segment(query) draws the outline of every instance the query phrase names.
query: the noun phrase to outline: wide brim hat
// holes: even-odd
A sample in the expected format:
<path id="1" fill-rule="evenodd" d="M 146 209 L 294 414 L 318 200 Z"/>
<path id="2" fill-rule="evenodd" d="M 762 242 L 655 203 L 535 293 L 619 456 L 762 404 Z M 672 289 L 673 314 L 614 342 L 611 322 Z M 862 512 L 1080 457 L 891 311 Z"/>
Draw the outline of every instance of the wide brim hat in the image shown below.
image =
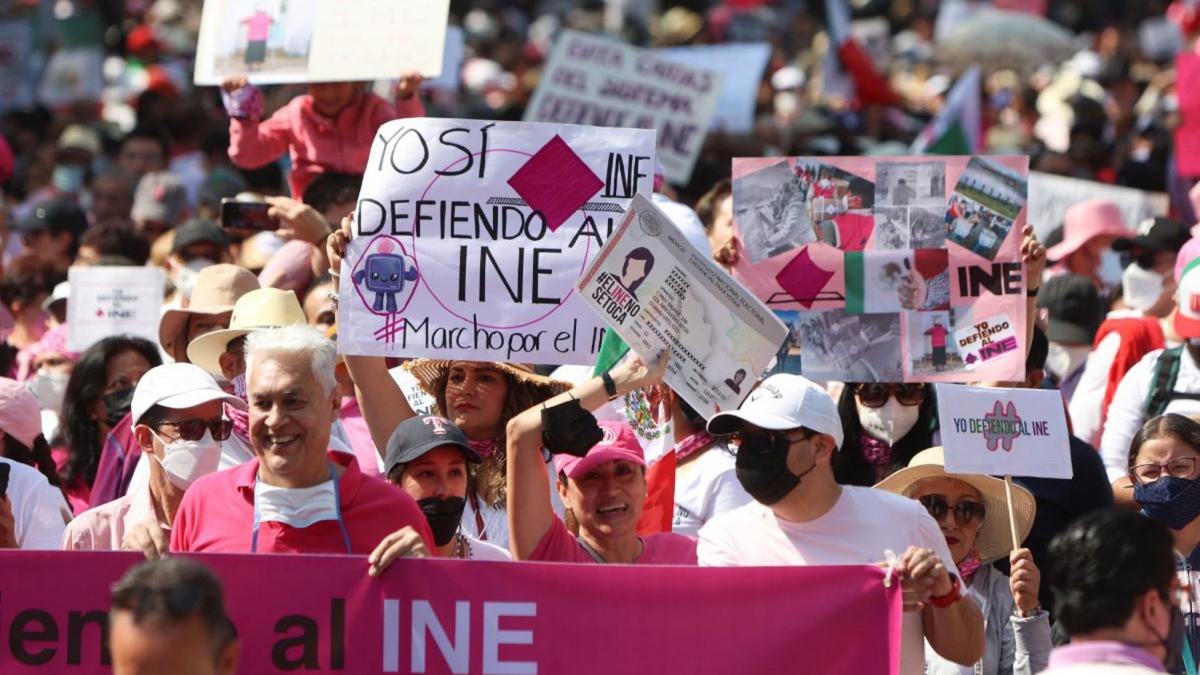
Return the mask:
<path id="1" fill-rule="evenodd" d="M 571 388 L 571 383 L 553 379 L 536 373 L 531 366 L 526 364 L 493 361 L 491 362 L 479 362 L 513 377 L 517 383 L 535 390 L 534 400 L 544 400 L 550 398 Z M 466 361 L 462 359 L 449 360 L 441 359 L 422 359 L 407 361 L 402 367 L 413 375 L 424 390 L 436 399 L 439 395 L 434 385 L 449 369 L 452 364 Z"/>
<path id="2" fill-rule="evenodd" d="M 907 497 L 914 486 L 925 478 L 946 477 L 959 480 L 970 485 L 980 492 L 987 514 L 978 532 L 975 548 L 984 564 L 1007 556 L 1012 550 L 1012 536 L 1007 512 L 1004 480 L 985 475 L 971 474 L 947 474 L 944 467 L 944 449 L 940 446 L 927 449 L 914 456 L 908 466 L 878 483 L 873 487 Z M 1023 542 L 1031 530 L 1036 512 L 1036 502 L 1034 497 L 1026 488 L 1013 484 L 1012 489 L 1013 508 L 1018 535 L 1017 540 Z"/>
<path id="3" fill-rule="evenodd" d="M 190 361 L 212 374 L 221 374 L 219 359 L 231 341 L 260 329 L 307 323 L 303 310 L 295 293 L 272 288 L 261 288 L 245 293 L 234 305 L 228 329 L 215 331 L 197 337 L 187 345 L 187 355 Z"/>
<path id="4" fill-rule="evenodd" d="M 159 341 L 164 350 L 177 361 L 185 360 L 187 345 L 179 345 L 178 341 L 183 332 L 189 318 L 193 315 L 222 316 L 227 324 L 237 300 L 247 293 L 259 288 L 258 280 L 251 272 L 235 265 L 222 263 L 208 266 L 199 272 L 188 307 L 170 309 L 164 312 L 159 324 Z"/>

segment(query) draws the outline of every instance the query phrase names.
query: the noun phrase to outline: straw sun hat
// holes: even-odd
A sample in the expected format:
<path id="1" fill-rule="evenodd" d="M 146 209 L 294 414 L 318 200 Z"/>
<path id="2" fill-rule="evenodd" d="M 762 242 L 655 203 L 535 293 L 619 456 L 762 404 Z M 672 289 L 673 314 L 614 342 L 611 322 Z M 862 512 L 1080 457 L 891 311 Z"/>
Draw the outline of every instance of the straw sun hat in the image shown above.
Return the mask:
<path id="1" fill-rule="evenodd" d="M 544 400 L 570 389 L 572 385 L 567 382 L 556 380 L 537 374 L 531 366 L 525 364 L 502 362 L 481 362 L 514 378 L 520 384 L 531 387 L 534 391 L 536 400 Z M 462 362 L 458 360 L 432 359 L 415 359 L 404 364 L 404 368 L 411 372 L 425 391 L 436 398 L 439 394 L 435 389 L 435 384 L 448 370 L 453 363 Z"/>
<path id="2" fill-rule="evenodd" d="M 1012 549 L 1012 540 L 1007 512 L 1004 481 L 990 476 L 970 474 L 947 474 L 944 469 L 944 451 L 942 447 L 932 447 L 915 455 L 907 467 L 893 474 L 879 483 L 874 487 L 908 497 L 920 480 L 935 477 L 948 477 L 967 483 L 980 492 L 987 514 L 978 532 L 975 548 L 984 564 L 1006 556 Z M 1036 511 L 1036 503 L 1032 494 L 1026 489 L 1018 485 L 1012 485 L 1013 506 L 1019 541 L 1024 541 L 1031 529 Z"/>

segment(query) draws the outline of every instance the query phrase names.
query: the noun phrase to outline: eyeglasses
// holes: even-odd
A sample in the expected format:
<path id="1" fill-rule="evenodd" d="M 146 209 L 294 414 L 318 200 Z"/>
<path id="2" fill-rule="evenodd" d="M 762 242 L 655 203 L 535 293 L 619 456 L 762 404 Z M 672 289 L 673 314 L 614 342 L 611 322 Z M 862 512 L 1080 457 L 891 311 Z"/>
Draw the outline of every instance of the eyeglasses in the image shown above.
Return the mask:
<path id="1" fill-rule="evenodd" d="M 940 495 L 925 495 L 918 500 L 926 509 L 933 518 L 940 523 L 948 513 L 953 512 L 955 520 L 959 526 L 982 523 L 986 516 L 986 506 L 980 502 L 965 500 L 954 505 L 952 509 L 946 498 Z"/>
<path id="2" fill-rule="evenodd" d="M 786 452 L 792 445 L 812 438 L 812 433 L 802 429 L 803 434 L 801 438 L 791 439 L 783 432 L 759 431 L 750 432 L 736 431 L 730 437 L 731 442 L 739 448 L 744 447 L 755 449 L 764 454 Z"/>
<path id="3" fill-rule="evenodd" d="M 1132 467 L 1129 471 L 1130 477 L 1136 482 L 1143 485 L 1153 483 L 1160 479 L 1165 471 L 1167 475 L 1181 479 L 1191 479 L 1195 473 L 1197 457 L 1182 457 L 1171 460 L 1164 464 L 1143 464 Z"/>
<path id="4" fill-rule="evenodd" d="M 201 439 L 206 429 L 210 430 L 214 440 L 219 441 L 227 440 L 231 434 L 233 427 L 232 421 L 223 419 L 211 421 L 196 419 L 162 422 L 157 426 L 167 426 L 176 428 L 181 439 L 189 441 L 197 441 Z"/>
<path id="5" fill-rule="evenodd" d="M 890 397 L 894 396 L 902 405 L 911 406 L 919 405 L 925 401 L 925 387 L 920 384 L 905 383 L 901 384 L 877 383 L 866 383 L 857 386 L 856 394 L 863 405 L 870 408 L 876 408 L 884 406 Z"/>

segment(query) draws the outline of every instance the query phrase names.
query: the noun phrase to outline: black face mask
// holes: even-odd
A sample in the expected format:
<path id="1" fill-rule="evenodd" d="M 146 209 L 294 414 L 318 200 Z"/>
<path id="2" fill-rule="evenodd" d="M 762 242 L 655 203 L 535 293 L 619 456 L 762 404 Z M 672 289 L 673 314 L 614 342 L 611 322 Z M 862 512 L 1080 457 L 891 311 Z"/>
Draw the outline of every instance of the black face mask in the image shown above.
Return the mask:
<path id="1" fill-rule="evenodd" d="M 458 497 L 439 498 L 435 497 L 428 497 L 417 501 L 417 504 L 425 516 L 430 526 L 434 539 L 434 543 L 438 546 L 443 546 L 450 543 L 458 529 L 464 512 L 466 502 L 464 498 Z"/>
<path id="2" fill-rule="evenodd" d="M 106 421 L 109 427 L 115 427 L 126 415 L 130 413 L 132 399 L 134 391 L 134 387 L 128 387 L 128 388 L 117 390 L 107 394 L 103 397 L 106 413 Z"/>
<path id="3" fill-rule="evenodd" d="M 1163 662 L 1165 670 L 1170 673 L 1180 672 L 1184 670 L 1183 650 L 1185 646 L 1185 619 L 1180 607 L 1173 607 L 1167 637 L 1159 639 L 1166 652 Z"/>
<path id="4" fill-rule="evenodd" d="M 593 415 L 582 407 L 576 398 L 561 404 L 541 410 L 543 446 L 550 452 L 556 454 L 568 454 L 583 458 L 591 448 L 603 439 L 603 433 Z"/>
<path id="5" fill-rule="evenodd" d="M 768 506 L 780 501 L 799 485 L 802 478 L 815 468 L 815 463 L 808 469 L 798 475 L 791 472 L 787 465 L 788 452 L 792 444 L 787 438 L 781 435 L 776 436 L 773 443 L 768 436 L 760 434 L 744 437 L 737 453 L 735 465 L 736 476 L 747 493 L 757 501 Z"/>

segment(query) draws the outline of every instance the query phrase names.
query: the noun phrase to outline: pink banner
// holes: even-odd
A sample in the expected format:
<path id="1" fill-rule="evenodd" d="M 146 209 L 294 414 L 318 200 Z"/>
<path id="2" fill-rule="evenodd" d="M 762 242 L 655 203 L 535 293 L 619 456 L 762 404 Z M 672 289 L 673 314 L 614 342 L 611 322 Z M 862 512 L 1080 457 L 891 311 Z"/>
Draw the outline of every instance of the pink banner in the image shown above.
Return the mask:
<path id="1" fill-rule="evenodd" d="M 822 674 L 897 673 L 902 600 L 897 585 L 884 589 L 881 569 L 868 566 L 761 568 L 709 568 L 468 562 L 453 560 L 402 560 L 379 579 L 368 578 L 365 557 L 198 555 L 223 581 L 229 613 L 242 639 L 241 674 L 287 671 L 365 673 L 612 673 L 617 672 L 764 673 L 795 669 Z M 104 633 L 110 585 L 141 557 L 122 553 L 0 552 L 0 671 L 8 675 L 27 673 L 108 673 Z"/>

